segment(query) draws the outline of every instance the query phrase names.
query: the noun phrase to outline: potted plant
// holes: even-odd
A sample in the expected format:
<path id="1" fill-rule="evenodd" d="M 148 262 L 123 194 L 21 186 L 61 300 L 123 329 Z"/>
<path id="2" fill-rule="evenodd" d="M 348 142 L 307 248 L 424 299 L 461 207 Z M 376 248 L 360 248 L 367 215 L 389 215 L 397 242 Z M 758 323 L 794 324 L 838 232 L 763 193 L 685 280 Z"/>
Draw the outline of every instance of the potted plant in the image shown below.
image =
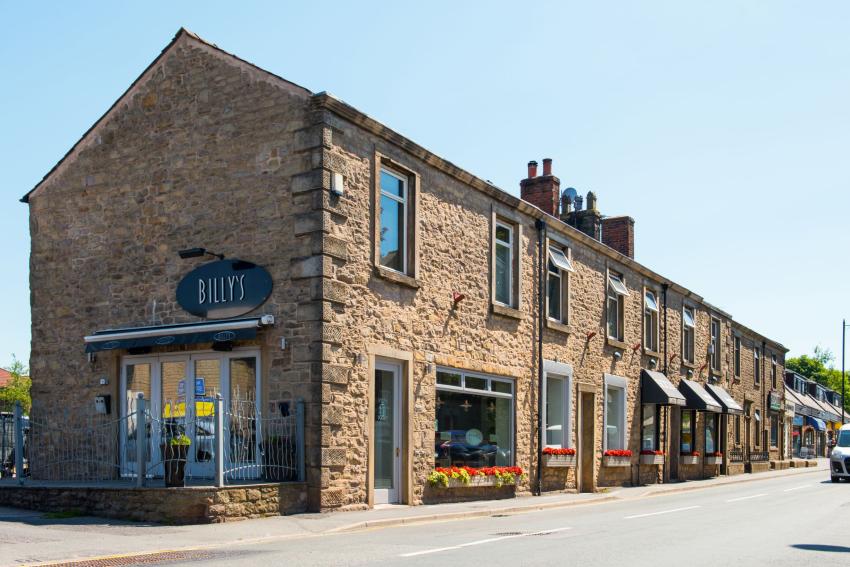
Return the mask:
<path id="1" fill-rule="evenodd" d="M 645 465 L 663 465 L 665 460 L 664 452 L 660 450 L 642 450 L 640 454 L 640 464 Z"/>
<path id="2" fill-rule="evenodd" d="M 432 487 L 439 488 L 481 487 L 488 486 L 496 487 L 509 486 L 515 486 L 519 480 L 523 480 L 526 476 L 521 467 L 501 466 L 476 468 L 472 467 L 454 467 L 437 467 L 428 475 L 427 480 Z"/>
<path id="3" fill-rule="evenodd" d="M 630 466 L 632 453 L 631 450 L 625 449 L 627 450 L 606 450 L 603 454 L 603 466 L 610 467 L 625 467 Z"/>
<path id="4" fill-rule="evenodd" d="M 181 487 L 185 485 L 185 467 L 189 448 L 191 444 L 191 440 L 186 434 L 181 434 L 168 438 L 166 443 L 161 446 L 164 466 L 165 482 L 165 487 Z"/>
<path id="5" fill-rule="evenodd" d="M 723 455 L 721 451 L 717 451 L 706 455 L 705 464 L 710 465 L 723 465 Z"/>
<path id="6" fill-rule="evenodd" d="M 681 464 L 686 465 L 694 465 L 698 464 L 700 455 L 700 451 L 691 451 L 693 452 L 680 453 L 680 460 Z"/>
<path id="7" fill-rule="evenodd" d="M 549 467 L 576 467 L 576 452 L 574 448 L 564 448 L 546 447 L 542 450 L 543 458 L 543 465 Z"/>

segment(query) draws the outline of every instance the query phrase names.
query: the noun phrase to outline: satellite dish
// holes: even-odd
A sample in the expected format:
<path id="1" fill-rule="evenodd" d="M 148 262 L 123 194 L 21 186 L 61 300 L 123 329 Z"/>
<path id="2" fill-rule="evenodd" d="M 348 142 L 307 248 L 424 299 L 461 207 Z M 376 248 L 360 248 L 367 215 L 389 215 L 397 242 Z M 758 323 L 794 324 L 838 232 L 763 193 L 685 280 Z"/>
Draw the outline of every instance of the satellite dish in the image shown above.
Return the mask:
<path id="1" fill-rule="evenodd" d="M 570 199 L 570 202 L 575 203 L 578 192 L 573 187 L 567 187 L 562 193 L 562 197 L 566 197 Z"/>

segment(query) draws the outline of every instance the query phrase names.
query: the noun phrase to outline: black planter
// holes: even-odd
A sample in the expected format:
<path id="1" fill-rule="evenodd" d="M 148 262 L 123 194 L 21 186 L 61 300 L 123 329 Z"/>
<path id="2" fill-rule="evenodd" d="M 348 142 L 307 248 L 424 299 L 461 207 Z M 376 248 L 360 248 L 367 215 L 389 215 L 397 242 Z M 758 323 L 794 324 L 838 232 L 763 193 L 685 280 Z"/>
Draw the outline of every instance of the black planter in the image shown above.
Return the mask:
<path id="1" fill-rule="evenodd" d="M 163 444 L 161 447 L 164 466 L 165 487 L 181 487 L 185 486 L 185 468 L 189 446 L 185 445 L 177 445 Z"/>

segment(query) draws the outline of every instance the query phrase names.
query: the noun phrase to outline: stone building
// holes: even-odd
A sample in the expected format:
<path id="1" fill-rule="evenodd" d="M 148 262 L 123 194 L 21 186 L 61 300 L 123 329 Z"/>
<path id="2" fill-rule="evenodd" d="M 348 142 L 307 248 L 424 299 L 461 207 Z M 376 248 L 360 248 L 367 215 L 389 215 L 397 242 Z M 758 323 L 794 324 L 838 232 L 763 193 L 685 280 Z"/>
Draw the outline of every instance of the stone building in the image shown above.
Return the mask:
<path id="1" fill-rule="evenodd" d="M 634 219 L 602 216 L 594 194 L 562 193 L 550 160 L 529 164 L 519 199 L 445 160 L 329 94 L 308 91 L 182 31 L 109 110 L 23 200 L 30 205 L 33 413 L 61 406 L 79 417 L 92 413 L 94 396 L 111 395 L 117 413 L 126 412 L 138 392 L 149 398 L 151 411 L 164 412 L 166 393 L 201 375 L 227 398 L 235 395 L 235 382 L 269 415 L 285 411 L 299 398 L 306 403 L 306 497 L 311 509 L 354 509 L 382 502 L 418 503 L 512 495 L 513 491 L 594 490 L 603 486 L 657 482 L 742 472 L 784 460 L 783 439 L 772 435 L 774 394 L 782 405 L 785 347 L 742 325 L 695 293 L 635 261 Z M 452 465 L 479 467 L 519 466 L 528 474 L 513 487 L 444 488 L 427 482 L 434 468 Z M 543 466 L 542 446 L 576 449 L 574 467 Z M 190 279 L 205 262 L 201 248 L 225 255 L 225 272 Z M 236 269 L 246 266 L 272 283 L 237 291 Z M 189 301 L 177 288 L 190 277 Z"/>

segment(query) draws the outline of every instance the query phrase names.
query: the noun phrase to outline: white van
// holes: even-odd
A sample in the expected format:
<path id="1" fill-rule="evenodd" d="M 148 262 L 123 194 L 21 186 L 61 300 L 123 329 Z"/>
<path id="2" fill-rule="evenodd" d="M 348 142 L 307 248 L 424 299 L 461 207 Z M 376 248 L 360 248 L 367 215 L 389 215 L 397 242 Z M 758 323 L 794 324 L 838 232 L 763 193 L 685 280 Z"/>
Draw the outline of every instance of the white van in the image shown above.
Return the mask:
<path id="1" fill-rule="evenodd" d="M 831 452 L 830 463 L 831 478 L 832 482 L 837 482 L 842 478 L 850 480 L 850 424 L 845 424 L 839 429 L 836 444 Z"/>

